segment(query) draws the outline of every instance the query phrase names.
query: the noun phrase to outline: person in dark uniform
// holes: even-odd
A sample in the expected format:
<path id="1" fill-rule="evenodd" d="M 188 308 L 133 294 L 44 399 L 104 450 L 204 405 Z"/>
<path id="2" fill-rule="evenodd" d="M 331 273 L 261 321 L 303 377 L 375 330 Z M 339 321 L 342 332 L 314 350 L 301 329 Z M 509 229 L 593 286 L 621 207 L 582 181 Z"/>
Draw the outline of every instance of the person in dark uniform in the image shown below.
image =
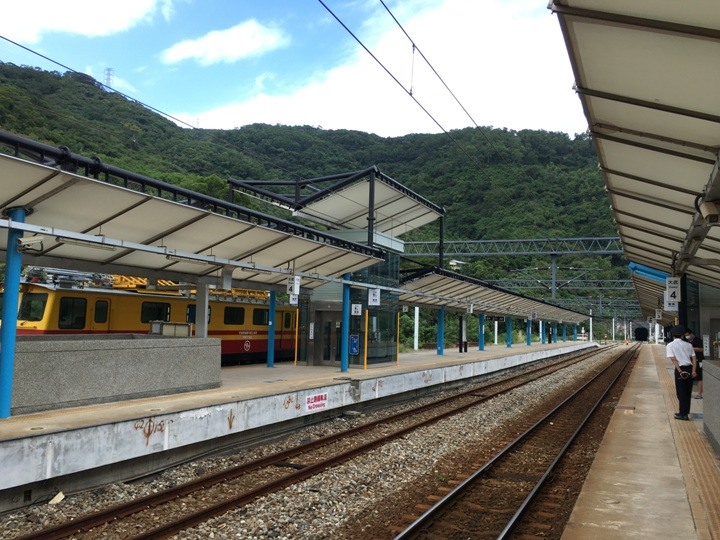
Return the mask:
<path id="1" fill-rule="evenodd" d="M 692 330 L 688 328 L 685 332 L 685 340 L 693 346 L 697 360 L 697 375 L 695 379 L 697 382 L 697 393 L 694 399 L 702 399 L 703 395 L 702 361 L 704 360 L 704 351 L 702 339 L 694 334 Z"/>
<path id="2" fill-rule="evenodd" d="M 697 360 L 692 345 L 683 339 L 686 329 L 682 326 L 674 326 L 671 331 L 674 340 L 666 345 L 666 355 L 671 361 L 674 367 L 676 393 L 679 403 L 679 412 L 675 414 L 675 418 L 679 420 L 689 420 L 690 407 L 691 403 L 693 382 L 697 374 Z"/>

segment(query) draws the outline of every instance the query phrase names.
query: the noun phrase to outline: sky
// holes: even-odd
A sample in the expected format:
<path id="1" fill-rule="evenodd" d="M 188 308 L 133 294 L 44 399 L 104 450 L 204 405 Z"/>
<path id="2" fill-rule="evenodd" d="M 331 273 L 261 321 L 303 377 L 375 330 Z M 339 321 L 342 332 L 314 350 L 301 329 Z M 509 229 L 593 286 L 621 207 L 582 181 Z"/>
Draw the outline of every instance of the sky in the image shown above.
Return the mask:
<path id="1" fill-rule="evenodd" d="M 383 0 L 339 0 L 33 0 L 32 8 L 20 1 L 5 4 L 0 24 L 0 61 L 64 73 L 68 68 L 87 74 L 138 101 L 178 119 L 184 127 L 232 129 L 255 123 L 314 126 L 326 129 L 350 129 L 391 137 L 414 133 L 436 133 L 478 125 L 515 130 L 536 129 L 576 134 L 588 129 L 580 102 L 572 88 L 574 79 L 557 19 L 547 8 L 547 0 Z M 57 65 L 27 50 L 23 46 L 62 65 Z M 371 54 L 352 37 L 351 31 Z"/>

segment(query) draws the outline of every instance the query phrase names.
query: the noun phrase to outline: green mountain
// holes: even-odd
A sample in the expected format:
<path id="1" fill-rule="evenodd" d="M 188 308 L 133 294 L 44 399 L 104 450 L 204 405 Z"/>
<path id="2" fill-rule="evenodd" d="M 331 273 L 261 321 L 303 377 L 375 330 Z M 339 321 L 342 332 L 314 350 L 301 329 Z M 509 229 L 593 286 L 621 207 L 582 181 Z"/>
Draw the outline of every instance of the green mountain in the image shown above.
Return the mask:
<path id="1" fill-rule="evenodd" d="M 156 112 L 117 93 L 107 91 L 87 74 L 49 72 L 0 62 L 0 129 L 55 146 L 67 146 L 73 153 L 98 157 L 104 162 L 222 198 L 228 194 L 226 179 L 281 179 L 312 178 L 378 165 L 383 172 L 446 209 L 446 239 L 492 239 L 615 236 L 615 231 L 591 139 L 586 134 L 572 138 L 562 133 L 528 130 L 517 131 L 485 127 L 455 130 L 448 134 L 414 134 L 389 139 L 357 131 L 255 124 L 232 130 L 215 130 L 182 128 Z M 462 270 L 487 280 L 505 276 L 511 269 L 548 265 L 546 260 L 495 257 L 475 259 Z M 564 256 L 562 266 L 593 266 L 592 280 L 627 275 L 621 260 Z M 410 239 L 437 240 L 437 226 L 429 226 L 413 233 Z M 267 211 L 275 211 L 254 200 L 243 199 L 241 203 Z"/>

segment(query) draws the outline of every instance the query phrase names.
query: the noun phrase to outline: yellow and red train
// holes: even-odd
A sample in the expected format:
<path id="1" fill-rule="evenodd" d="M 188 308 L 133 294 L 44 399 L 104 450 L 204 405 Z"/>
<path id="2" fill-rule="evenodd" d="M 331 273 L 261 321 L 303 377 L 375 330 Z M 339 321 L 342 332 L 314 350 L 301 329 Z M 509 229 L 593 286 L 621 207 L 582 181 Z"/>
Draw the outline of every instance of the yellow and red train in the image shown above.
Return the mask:
<path id="1" fill-rule="evenodd" d="M 17 335 L 140 333 L 149 333 L 153 321 L 189 323 L 194 327 L 196 306 L 192 291 L 182 292 L 177 284 L 161 281 L 153 288 L 147 287 L 146 279 L 121 276 L 95 275 L 56 271 L 51 275 L 43 271 L 28 273 L 21 285 L 17 326 Z M 267 354 L 269 309 L 267 292 L 234 289 L 229 291 L 213 291 L 209 304 L 208 336 L 220 338 L 223 362 L 251 363 L 265 361 Z M 293 359 L 295 355 L 296 339 L 297 309 L 291 306 L 278 306 L 276 310 L 274 357 L 276 361 Z"/>

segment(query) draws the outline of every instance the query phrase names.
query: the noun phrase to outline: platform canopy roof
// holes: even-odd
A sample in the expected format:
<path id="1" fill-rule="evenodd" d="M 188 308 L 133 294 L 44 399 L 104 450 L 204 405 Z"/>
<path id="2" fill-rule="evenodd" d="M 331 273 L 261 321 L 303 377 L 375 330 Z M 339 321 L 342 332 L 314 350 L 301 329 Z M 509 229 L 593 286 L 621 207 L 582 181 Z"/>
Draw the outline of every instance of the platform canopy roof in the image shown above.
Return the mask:
<path id="1" fill-rule="evenodd" d="M 24 245 L 23 263 L 36 265 L 171 279 L 193 283 L 205 280 L 209 282 L 234 279 L 233 286 L 246 285 L 262 288 L 284 287 L 290 275 L 300 275 L 302 287 L 313 288 L 333 278 L 376 264 L 384 256 L 381 251 L 186 190 L 53 148 L 33 143 L 40 164 L 0 153 L 0 208 L 3 213 L 0 228 L 23 228 L 25 240 L 36 235 L 38 242 Z M 28 212 L 24 224 L 8 220 L 9 209 L 23 207 Z M 0 257 L 7 252 L 7 235 L 0 235 Z M 21 143 L 30 141 L 18 138 L 16 149 L 28 150 Z M 83 168 L 86 175 L 71 172 Z"/>
<path id="2" fill-rule="evenodd" d="M 403 291 L 399 296 L 400 303 L 407 305 L 419 305 L 437 308 L 444 307 L 459 311 L 465 311 L 472 306 L 473 312 L 483 312 L 490 315 L 507 316 L 571 323 L 579 323 L 588 319 L 588 315 L 573 311 L 503 289 L 474 278 L 436 267 L 428 267 L 408 273 L 401 279 L 401 287 Z"/>
<path id="3" fill-rule="evenodd" d="M 396 181 L 374 166 L 363 170 L 310 179 L 286 181 L 271 181 L 231 180 L 230 184 L 238 191 L 267 200 L 293 211 L 297 215 L 343 230 L 366 230 L 370 227 L 374 231 L 395 237 L 437 220 L 444 215 L 445 210 Z"/>
<path id="4" fill-rule="evenodd" d="M 672 323 L 677 314 L 673 312 L 664 311 L 663 298 L 666 285 L 664 279 L 662 282 L 647 276 L 648 275 L 633 274 L 632 278 L 644 317 L 656 318 L 655 310 L 660 310 L 661 316 L 656 322 L 665 325 Z"/>
<path id="5" fill-rule="evenodd" d="M 700 208 L 709 208 L 708 216 L 720 210 L 720 173 L 718 167 L 718 153 L 720 149 L 720 10 L 717 0 L 696 0 L 689 2 L 662 0 L 635 2 L 624 0 L 557 0 L 548 5 L 558 18 L 566 43 L 576 82 L 576 88 L 596 147 L 612 210 L 627 259 L 674 276 L 685 275 L 694 281 L 720 287 L 720 226 L 701 212 Z M 658 306 L 643 305 L 644 292 L 637 289 L 644 312 Z"/>

